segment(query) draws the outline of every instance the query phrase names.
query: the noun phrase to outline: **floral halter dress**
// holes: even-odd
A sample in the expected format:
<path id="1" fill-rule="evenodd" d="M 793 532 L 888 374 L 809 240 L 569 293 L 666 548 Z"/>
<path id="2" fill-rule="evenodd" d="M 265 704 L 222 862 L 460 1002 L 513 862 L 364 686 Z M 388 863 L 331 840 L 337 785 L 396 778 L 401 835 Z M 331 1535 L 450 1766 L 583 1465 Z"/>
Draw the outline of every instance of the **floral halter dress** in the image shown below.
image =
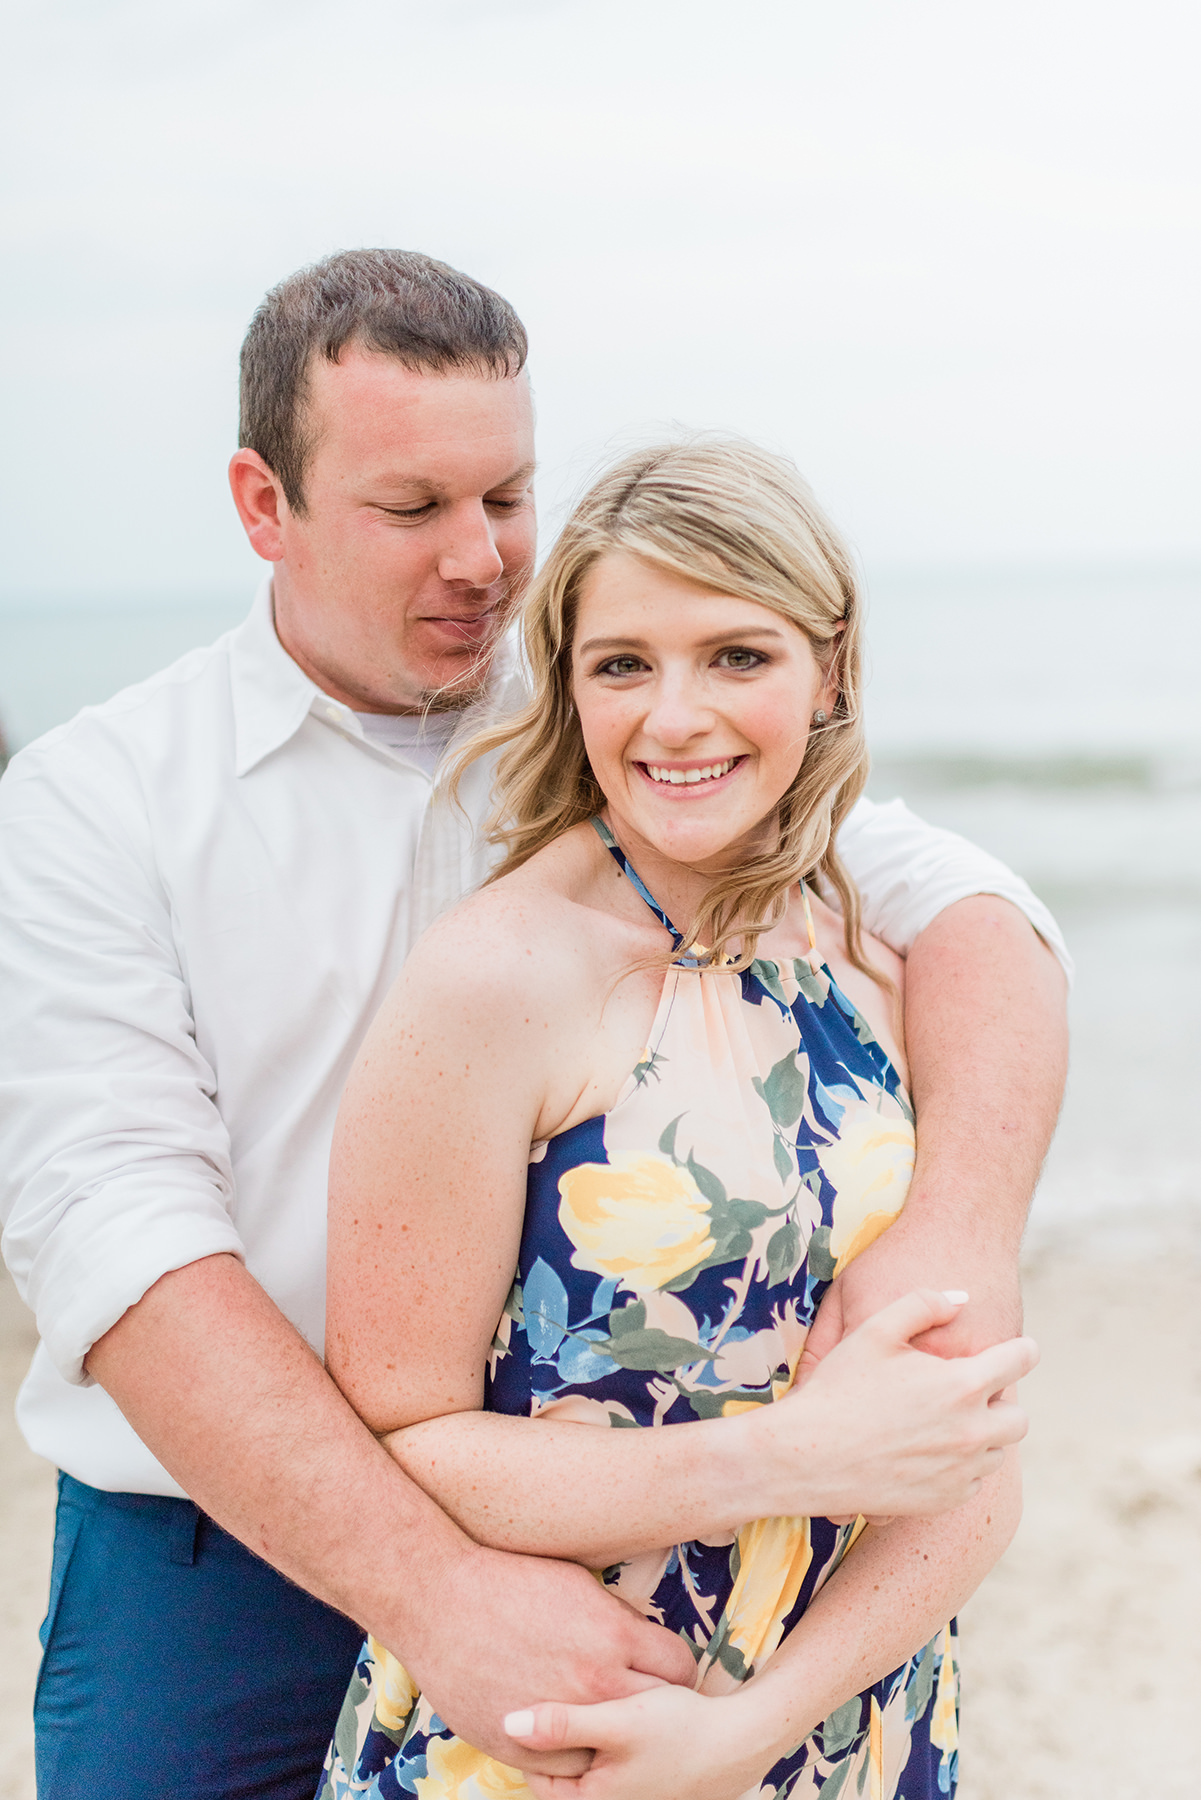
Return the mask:
<path id="1" fill-rule="evenodd" d="M 611 1110 L 532 1147 L 519 1267 L 493 1342 L 485 1408 L 614 1428 L 668 1428 L 773 1403 L 788 1391 L 816 1309 L 833 1277 L 892 1222 L 904 1203 L 914 1160 L 913 1114 L 894 1065 L 815 953 L 786 965 L 757 959 L 746 972 L 700 971 L 691 957 L 668 969 L 648 1046 Z M 863 1525 L 791 1516 L 752 1521 L 724 1541 L 679 1543 L 601 1571 L 604 1584 L 688 1642 L 704 1693 L 728 1693 L 763 1666 L 853 1545 Z M 803 1744 L 778 1762 L 744 1800 L 932 1800 L 956 1791 L 958 1685 L 953 1622 L 893 1673 L 835 1710 Z M 369 1795 L 384 1800 L 510 1800 L 531 1795 L 522 1775 L 457 1738 L 432 1710 L 395 1657 L 370 1637 L 359 1656 L 330 1748 L 317 1800 Z M 597 832 L 680 950 L 683 940 L 598 819 Z"/>

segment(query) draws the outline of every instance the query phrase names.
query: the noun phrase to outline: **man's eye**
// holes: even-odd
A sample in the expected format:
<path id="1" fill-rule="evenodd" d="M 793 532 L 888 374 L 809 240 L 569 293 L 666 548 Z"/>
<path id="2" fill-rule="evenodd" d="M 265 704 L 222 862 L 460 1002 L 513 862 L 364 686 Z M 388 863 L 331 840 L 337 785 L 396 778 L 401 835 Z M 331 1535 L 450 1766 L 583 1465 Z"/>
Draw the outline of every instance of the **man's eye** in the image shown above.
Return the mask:
<path id="1" fill-rule="evenodd" d="M 492 507 L 507 511 L 515 510 L 525 503 L 526 495 L 523 494 L 515 497 L 504 497 L 492 496 L 487 499 L 487 504 Z"/>
<path id="2" fill-rule="evenodd" d="M 383 508 L 388 516 L 409 520 L 417 520 L 425 517 L 433 510 L 435 502 L 430 501 L 413 508 Z"/>

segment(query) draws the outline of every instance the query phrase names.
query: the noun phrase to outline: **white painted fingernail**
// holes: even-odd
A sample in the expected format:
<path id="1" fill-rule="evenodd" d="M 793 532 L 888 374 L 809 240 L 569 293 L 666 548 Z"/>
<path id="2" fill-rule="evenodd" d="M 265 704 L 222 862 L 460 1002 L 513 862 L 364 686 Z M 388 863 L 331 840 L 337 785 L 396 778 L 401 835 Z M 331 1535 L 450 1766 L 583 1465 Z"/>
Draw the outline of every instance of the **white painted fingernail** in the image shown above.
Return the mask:
<path id="1" fill-rule="evenodd" d="M 505 1716 L 503 1720 L 504 1729 L 508 1735 L 517 1738 L 527 1737 L 533 1734 L 535 1727 L 535 1716 L 533 1711 L 528 1709 L 513 1712 Z"/>
<path id="2" fill-rule="evenodd" d="M 966 1291 L 960 1290 L 945 1290 L 943 1297 L 950 1303 L 956 1305 L 961 1305 L 966 1303 L 969 1299 L 969 1295 Z"/>

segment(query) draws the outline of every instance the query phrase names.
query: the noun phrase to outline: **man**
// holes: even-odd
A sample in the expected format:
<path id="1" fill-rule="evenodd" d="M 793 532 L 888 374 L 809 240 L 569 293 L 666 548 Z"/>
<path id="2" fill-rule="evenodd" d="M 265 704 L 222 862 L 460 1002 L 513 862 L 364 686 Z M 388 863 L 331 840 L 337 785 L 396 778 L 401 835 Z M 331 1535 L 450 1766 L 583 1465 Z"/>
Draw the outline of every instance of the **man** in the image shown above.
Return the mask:
<path id="1" fill-rule="evenodd" d="M 484 873 L 484 854 L 468 819 L 430 791 L 447 740 L 514 697 L 498 640 L 534 554 L 532 422 L 521 324 L 500 297 L 429 259 L 382 251 L 340 254 L 280 285 L 257 313 L 243 350 L 242 429 L 230 483 L 251 544 L 274 570 L 245 626 L 17 756 L 0 789 L 0 956 L 6 1255 L 43 1336 L 19 1409 L 29 1443 L 64 1470 L 37 1708 L 39 1792 L 48 1796 L 310 1795 L 363 1627 L 398 1653 L 460 1734 L 513 1762 L 501 1716 L 538 1698 L 593 1701 L 692 1673 L 681 1644 L 618 1605 L 581 1568 L 481 1550 L 405 1478 L 333 1388 L 322 1366 L 325 1165 L 338 1094 L 368 1023 L 417 933 Z M 818 1352 L 885 1302 L 919 1284 L 968 1288 L 967 1323 L 931 1346 L 956 1354 L 1017 1327 L 1016 1248 L 1063 1081 L 1063 978 L 1042 937 L 1059 944 L 1053 921 L 1008 870 L 897 808 L 859 808 L 840 839 L 872 927 L 909 956 L 909 1051 L 921 1128 L 921 1156 L 904 1218 L 845 1273 L 812 1336 Z M 465 797 L 477 822 L 486 804 L 487 771 L 473 770 Z M 524 1766 L 572 1771 L 579 1760 L 521 1754 Z"/>

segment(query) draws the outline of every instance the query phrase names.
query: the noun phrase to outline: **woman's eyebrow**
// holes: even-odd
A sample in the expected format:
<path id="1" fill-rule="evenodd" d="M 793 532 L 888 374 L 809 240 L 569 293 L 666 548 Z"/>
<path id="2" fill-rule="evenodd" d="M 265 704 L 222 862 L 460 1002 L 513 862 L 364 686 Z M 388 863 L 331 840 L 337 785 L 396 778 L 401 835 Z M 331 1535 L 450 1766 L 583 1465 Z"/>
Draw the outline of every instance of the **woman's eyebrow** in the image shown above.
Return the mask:
<path id="1" fill-rule="evenodd" d="M 784 633 L 774 626 L 753 626 L 722 631 L 698 641 L 696 647 L 705 649 L 735 641 L 741 642 L 755 638 L 762 639 L 771 638 L 783 641 Z M 579 654 L 588 654 L 605 649 L 645 650 L 648 646 L 647 639 L 632 637 L 598 637 L 586 640 L 579 647 Z"/>

